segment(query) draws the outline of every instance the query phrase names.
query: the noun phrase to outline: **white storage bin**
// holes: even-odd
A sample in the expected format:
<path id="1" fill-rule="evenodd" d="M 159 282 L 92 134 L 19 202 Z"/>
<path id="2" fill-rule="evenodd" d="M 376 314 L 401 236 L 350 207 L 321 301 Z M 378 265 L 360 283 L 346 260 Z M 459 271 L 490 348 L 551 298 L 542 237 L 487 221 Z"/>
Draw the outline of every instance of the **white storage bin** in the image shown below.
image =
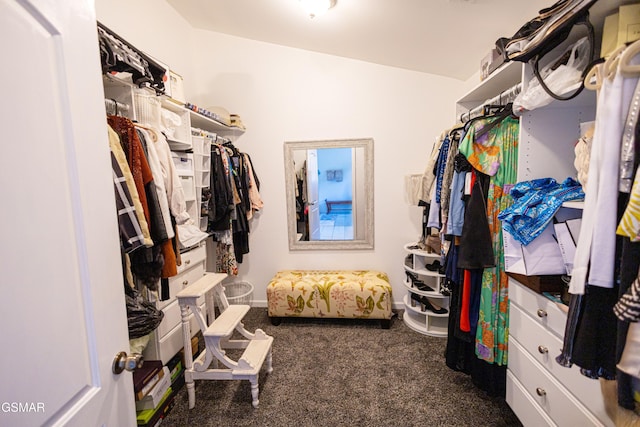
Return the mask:
<path id="1" fill-rule="evenodd" d="M 205 153 L 204 149 L 205 145 L 205 137 L 203 136 L 192 136 L 193 152 L 197 155 L 201 155 Z"/>
<path id="2" fill-rule="evenodd" d="M 210 168 L 210 156 L 208 156 L 197 154 L 193 154 L 194 158 L 195 170 L 198 171 L 207 170 L 207 172 Z"/>
<path id="3" fill-rule="evenodd" d="M 139 123 L 154 126 L 156 126 L 161 123 L 161 102 L 157 96 L 147 93 L 142 90 L 134 91 L 135 111 L 135 116 Z"/>
<path id="4" fill-rule="evenodd" d="M 203 187 L 209 187 L 210 185 L 210 171 L 208 170 L 198 170 L 200 171 L 196 171 L 196 177 L 197 175 L 199 181 L 197 183 L 198 186 Z"/>
<path id="5" fill-rule="evenodd" d="M 189 153 L 180 153 L 172 152 L 172 159 L 179 175 L 193 175 L 194 166 L 193 161 L 193 155 Z"/>
<path id="6" fill-rule="evenodd" d="M 193 176 L 180 176 L 180 178 L 184 193 L 186 201 L 195 201 L 196 199 L 195 185 L 194 184 Z"/>
<path id="7" fill-rule="evenodd" d="M 211 147 L 211 138 L 203 135 L 192 135 L 193 146 L 193 150 L 195 154 L 206 155 L 210 155 Z"/>

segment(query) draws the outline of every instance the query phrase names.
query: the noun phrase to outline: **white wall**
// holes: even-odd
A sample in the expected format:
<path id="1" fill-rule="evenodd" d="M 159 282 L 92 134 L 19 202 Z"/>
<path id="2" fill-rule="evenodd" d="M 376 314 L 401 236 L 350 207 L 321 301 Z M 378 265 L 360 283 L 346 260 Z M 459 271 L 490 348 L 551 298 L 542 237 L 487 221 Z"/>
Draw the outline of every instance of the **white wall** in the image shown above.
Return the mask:
<path id="1" fill-rule="evenodd" d="M 97 20 L 143 52 L 168 66 L 183 77 L 185 81 L 191 82 L 195 80 L 194 57 L 191 47 L 192 28 L 166 1 L 140 0 L 95 0 Z M 190 96 L 188 84 L 185 89 L 186 95 Z"/>
<path id="2" fill-rule="evenodd" d="M 282 269 L 378 269 L 388 273 L 394 288 L 394 300 L 399 303 L 403 295 L 403 245 L 420 237 L 421 208 L 409 206 L 404 201 L 404 175 L 422 172 L 434 140 L 443 129 L 453 125 L 455 99 L 463 93 L 465 84 L 457 80 L 264 43 L 196 29 L 185 31 L 185 21 L 163 2 L 147 2 L 146 14 L 129 20 L 122 11 L 123 2 L 99 0 L 98 17 L 105 24 L 143 50 L 157 57 L 185 75 L 185 90 L 190 101 L 202 106 L 223 106 L 233 113 L 240 114 L 248 130 L 237 142 L 238 148 L 250 154 L 262 184 L 261 195 L 266 205 L 251 223 L 250 252 L 240 266 L 240 279 L 255 284 L 254 305 L 266 305 L 266 285 L 275 272 Z M 284 141 L 354 138 L 373 137 L 375 150 L 375 249 L 362 251 L 289 251 L 287 238 L 283 146 Z M 161 37 L 159 27 L 175 19 L 179 25 L 167 25 Z M 167 38 L 184 41 L 188 46 L 166 42 Z M 161 19 L 155 19 L 154 13 L 161 13 Z"/>
<path id="3" fill-rule="evenodd" d="M 248 129 L 236 146 L 250 154 L 262 183 L 261 194 L 265 203 L 264 210 L 253 223 L 250 238 L 250 252 L 240 269 L 242 280 L 248 280 L 255 285 L 254 302 L 265 302 L 265 285 L 276 271 L 282 269 L 378 269 L 388 273 L 394 285 L 394 300 L 399 301 L 404 294 L 400 283 L 403 274 L 404 244 L 420 237 L 421 208 L 408 206 L 404 200 L 404 174 L 422 172 L 435 137 L 446 127 L 452 125 L 453 103 L 461 92 L 462 83 L 456 80 L 238 38 L 217 33 L 197 30 L 195 38 L 198 51 L 210 53 L 198 56 L 196 66 L 200 75 L 195 103 L 204 105 L 223 105 L 233 113 L 239 113 Z M 285 141 L 351 138 L 373 137 L 375 150 L 375 249 L 368 251 L 318 251 L 289 252 L 287 238 L 283 146 Z"/>

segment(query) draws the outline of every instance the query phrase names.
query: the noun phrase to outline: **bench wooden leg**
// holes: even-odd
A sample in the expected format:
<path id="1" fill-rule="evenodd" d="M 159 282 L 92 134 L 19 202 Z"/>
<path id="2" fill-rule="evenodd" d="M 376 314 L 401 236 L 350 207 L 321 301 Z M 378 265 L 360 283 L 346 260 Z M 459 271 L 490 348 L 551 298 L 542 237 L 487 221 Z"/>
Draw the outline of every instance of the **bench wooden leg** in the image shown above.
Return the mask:
<path id="1" fill-rule="evenodd" d="M 277 326 L 281 324 L 282 319 L 278 317 L 270 317 L 270 321 L 272 325 Z"/>

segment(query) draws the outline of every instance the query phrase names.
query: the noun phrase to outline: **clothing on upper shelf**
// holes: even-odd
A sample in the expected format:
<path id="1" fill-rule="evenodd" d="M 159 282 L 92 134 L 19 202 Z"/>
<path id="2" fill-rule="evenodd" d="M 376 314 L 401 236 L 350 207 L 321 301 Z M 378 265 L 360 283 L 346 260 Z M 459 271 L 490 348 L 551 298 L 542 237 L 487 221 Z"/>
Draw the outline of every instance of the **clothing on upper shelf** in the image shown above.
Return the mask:
<path id="1" fill-rule="evenodd" d="M 504 230 L 513 236 L 515 240 L 526 246 L 542 233 L 551 221 L 558 210 L 564 202 L 584 199 L 584 193 L 579 183 L 569 177 L 559 184 L 552 178 L 543 178 L 520 182 L 515 185 L 510 193 L 514 200 L 513 205 L 501 212 L 498 217 L 502 221 Z"/>

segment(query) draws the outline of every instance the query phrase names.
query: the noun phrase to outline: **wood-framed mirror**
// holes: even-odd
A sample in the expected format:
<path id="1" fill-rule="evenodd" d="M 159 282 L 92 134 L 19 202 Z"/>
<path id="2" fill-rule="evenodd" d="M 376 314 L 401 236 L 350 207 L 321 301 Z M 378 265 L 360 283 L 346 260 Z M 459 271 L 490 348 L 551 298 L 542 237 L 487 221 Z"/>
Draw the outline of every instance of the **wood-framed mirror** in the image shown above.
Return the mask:
<path id="1" fill-rule="evenodd" d="M 284 146 L 288 236 L 289 250 L 325 250 L 370 249 L 374 248 L 374 226 L 373 197 L 374 191 L 373 138 L 353 139 L 285 142 Z"/>

